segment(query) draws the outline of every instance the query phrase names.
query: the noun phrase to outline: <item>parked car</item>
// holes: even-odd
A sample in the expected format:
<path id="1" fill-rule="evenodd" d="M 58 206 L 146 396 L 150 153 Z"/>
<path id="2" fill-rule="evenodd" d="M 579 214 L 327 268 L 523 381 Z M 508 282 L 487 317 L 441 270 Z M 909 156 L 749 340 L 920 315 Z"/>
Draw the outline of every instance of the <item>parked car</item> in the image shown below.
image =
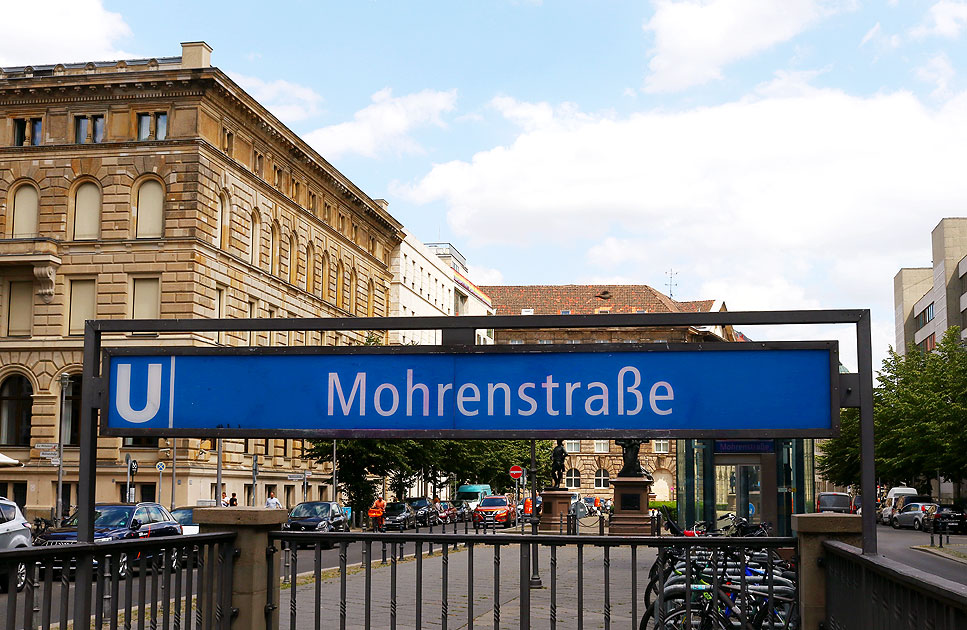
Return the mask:
<path id="1" fill-rule="evenodd" d="M 893 513 L 896 515 L 906 506 L 912 503 L 931 504 L 939 503 L 931 497 L 927 495 L 904 495 L 897 498 L 894 504 L 894 509 Z"/>
<path id="2" fill-rule="evenodd" d="M 862 497 L 861 495 L 856 495 L 851 498 L 850 509 L 851 513 L 857 514 L 861 513 Z"/>
<path id="3" fill-rule="evenodd" d="M 440 521 L 444 523 L 457 523 L 457 509 L 449 502 L 445 501 L 441 501 L 438 509 Z"/>
<path id="4" fill-rule="evenodd" d="M 337 502 L 319 501 L 311 501 L 297 504 L 291 511 L 286 522 L 282 524 L 283 529 L 293 531 L 349 531 L 348 521 L 343 511 Z"/>
<path id="5" fill-rule="evenodd" d="M 406 502 L 390 502 L 385 504 L 384 513 L 384 525 L 385 529 L 397 529 L 403 531 L 411 527 L 415 527 L 417 520 L 416 512 Z"/>
<path id="6" fill-rule="evenodd" d="M 451 502 L 456 512 L 456 517 L 458 522 L 470 521 L 472 510 L 468 501 L 455 500 Z"/>
<path id="7" fill-rule="evenodd" d="M 457 491 L 453 498 L 455 500 L 468 502 L 469 507 L 469 511 L 472 512 L 483 498 L 492 494 L 492 489 L 490 485 L 484 484 L 466 484 L 458 487 Z"/>
<path id="8" fill-rule="evenodd" d="M 506 527 L 516 526 L 517 522 L 516 510 L 509 499 L 504 496 L 491 495 L 482 499 L 473 513 L 474 524 L 495 527 L 499 525 Z"/>
<path id="9" fill-rule="evenodd" d="M 26 519 L 17 504 L 0 496 L 0 550 L 7 550 L 30 547 L 32 543 L 31 538 L 31 529 L 30 524 Z M 26 581 L 26 564 L 22 562 L 16 566 L 16 589 L 19 591 L 23 589 Z M 0 571 L 0 591 L 7 591 L 9 579 L 4 567 Z"/>
<path id="10" fill-rule="evenodd" d="M 819 492 L 816 496 L 816 512 L 851 513 L 851 498 L 847 493 L 837 492 Z"/>
<path id="11" fill-rule="evenodd" d="M 597 515 L 599 512 L 599 508 L 595 506 L 595 497 L 586 496 L 582 498 L 586 506 L 588 515 Z"/>
<path id="12" fill-rule="evenodd" d="M 931 511 L 936 508 L 936 503 L 918 503 L 908 502 L 893 515 L 891 523 L 894 528 L 911 528 L 921 531 L 924 527 L 924 521 L 928 516 L 928 507 Z"/>
<path id="13" fill-rule="evenodd" d="M 967 511 L 960 509 L 953 505 L 946 504 L 942 504 L 928 510 L 927 516 L 923 522 L 925 531 L 933 532 L 956 533 L 962 534 L 967 533 Z"/>
<path id="14" fill-rule="evenodd" d="M 182 526 L 162 505 L 152 502 L 134 503 L 103 503 L 95 505 L 94 524 L 95 543 L 138 538 L 153 538 L 165 536 L 180 536 L 183 532 Z M 49 529 L 36 538 L 35 545 L 44 546 L 67 545 L 77 543 L 78 514 L 74 513 L 59 527 Z M 128 554 L 122 552 L 118 559 L 118 573 L 123 578 L 127 577 L 136 560 L 140 560 L 141 554 L 137 554 L 129 561 Z M 54 569 L 65 568 L 55 563 Z M 151 562 L 151 555 L 146 558 Z"/>
<path id="15" fill-rule="evenodd" d="M 410 497 L 404 500 L 416 512 L 417 522 L 418 526 L 426 526 L 439 524 L 440 520 L 439 515 L 437 511 L 430 500 L 425 497 Z"/>
<path id="16" fill-rule="evenodd" d="M 177 508 L 171 511 L 171 514 L 177 522 L 181 524 L 182 528 L 182 533 L 185 535 L 199 534 L 199 526 L 194 521 L 192 506 L 186 506 Z"/>
<path id="17" fill-rule="evenodd" d="M 891 488 L 888 492 L 882 504 L 882 508 L 879 513 L 881 522 L 885 524 L 890 524 L 895 506 L 895 502 L 899 497 L 907 495 L 916 495 L 919 493 L 913 488 L 900 486 Z"/>

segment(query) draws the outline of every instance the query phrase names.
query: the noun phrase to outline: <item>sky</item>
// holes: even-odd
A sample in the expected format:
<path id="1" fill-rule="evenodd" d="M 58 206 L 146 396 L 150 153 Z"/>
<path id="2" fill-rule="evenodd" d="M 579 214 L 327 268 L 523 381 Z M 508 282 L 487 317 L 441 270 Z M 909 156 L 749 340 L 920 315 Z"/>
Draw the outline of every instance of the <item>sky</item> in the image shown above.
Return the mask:
<path id="1" fill-rule="evenodd" d="M 477 284 L 648 284 L 679 299 L 721 299 L 731 309 L 870 308 L 873 322 L 874 368 L 894 343 L 893 278 L 899 268 L 931 265 L 930 232 L 944 216 L 967 216 L 967 0 L 562 0 L 287 2 L 190 2 L 134 3 L 109 0 L 43 1 L 44 28 L 9 31 L 0 40 L 0 65 L 177 56 L 182 41 L 204 40 L 213 47 L 213 61 L 373 198 L 386 198 L 391 213 L 424 242 L 450 241 L 467 257 Z M 805 329 L 744 329 L 754 339 L 838 338 L 845 364 L 855 368 L 854 331 L 841 327 Z"/>

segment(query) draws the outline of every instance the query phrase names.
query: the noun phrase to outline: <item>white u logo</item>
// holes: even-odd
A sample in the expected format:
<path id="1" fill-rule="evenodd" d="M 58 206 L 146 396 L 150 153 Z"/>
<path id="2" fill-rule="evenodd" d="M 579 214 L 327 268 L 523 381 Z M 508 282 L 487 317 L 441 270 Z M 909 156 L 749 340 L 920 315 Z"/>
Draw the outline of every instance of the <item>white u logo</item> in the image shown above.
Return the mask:
<path id="1" fill-rule="evenodd" d="M 130 398 L 131 364 L 118 364 L 118 378 L 116 398 L 116 404 L 119 415 L 125 420 L 132 423 L 144 423 L 154 418 L 160 409 L 161 395 L 162 364 L 149 364 L 146 402 L 144 408 L 140 410 L 135 410 L 131 407 Z"/>

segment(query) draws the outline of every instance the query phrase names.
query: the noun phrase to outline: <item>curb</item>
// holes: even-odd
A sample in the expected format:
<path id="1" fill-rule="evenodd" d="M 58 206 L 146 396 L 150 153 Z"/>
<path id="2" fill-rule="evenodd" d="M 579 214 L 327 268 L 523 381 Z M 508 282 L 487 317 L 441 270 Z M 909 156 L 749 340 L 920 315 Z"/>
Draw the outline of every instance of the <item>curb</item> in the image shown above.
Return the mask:
<path id="1" fill-rule="evenodd" d="M 967 565 L 967 560 L 950 555 L 940 551 L 936 548 L 932 548 L 928 546 L 911 546 L 910 549 L 915 550 L 951 560 L 962 564 Z"/>

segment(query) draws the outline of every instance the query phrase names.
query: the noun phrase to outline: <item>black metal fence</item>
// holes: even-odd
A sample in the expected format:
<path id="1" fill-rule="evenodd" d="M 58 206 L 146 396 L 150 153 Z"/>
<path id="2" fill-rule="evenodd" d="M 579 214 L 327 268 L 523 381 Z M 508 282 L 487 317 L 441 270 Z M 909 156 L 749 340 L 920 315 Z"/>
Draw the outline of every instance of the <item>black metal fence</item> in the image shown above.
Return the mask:
<path id="1" fill-rule="evenodd" d="M 283 568 L 283 577 L 270 568 L 267 577 L 270 599 L 284 577 L 279 601 L 271 600 L 266 612 L 266 627 L 272 630 L 343 628 L 548 628 L 737 628 L 799 628 L 795 538 L 700 538 L 500 533 L 496 535 L 449 533 L 355 533 L 277 532 L 270 534 L 270 554 L 287 554 L 287 561 L 269 564 Z M 279 612 L 278 625 L 273 621 L 276 608 Z"/>
<path id="2" fill-rule="evenodd" d="M 967 627 L 967 587 L 944 580 L 880 556 L 862 554 L 861 550 L 842 542 L 828 541 L 823 544 L 826 552 L 826 627 L 838 630 L 858 630 L 870 628 L 885 630 L 916 628 L 928 628 L 932 630 L 962 630 Z"/>
<path id="3" fill-rule="evenodd" d="M 235 534 L 203 534 L 198 535 L 79 544 L 75 543 L 33 547 L 0 552 L 0 574 L 5 592 L 0 598 L 0 626 L 9 630 L 93 629 L 184 630 L 228 630 L 231 617 L 232 572 Z M 78 566 L 86 562 L 93 563 L 93 580 L 75 579 Z M 77 618 L 76 611 L 82 609 L 91 611 L 89 618 Z"/>

